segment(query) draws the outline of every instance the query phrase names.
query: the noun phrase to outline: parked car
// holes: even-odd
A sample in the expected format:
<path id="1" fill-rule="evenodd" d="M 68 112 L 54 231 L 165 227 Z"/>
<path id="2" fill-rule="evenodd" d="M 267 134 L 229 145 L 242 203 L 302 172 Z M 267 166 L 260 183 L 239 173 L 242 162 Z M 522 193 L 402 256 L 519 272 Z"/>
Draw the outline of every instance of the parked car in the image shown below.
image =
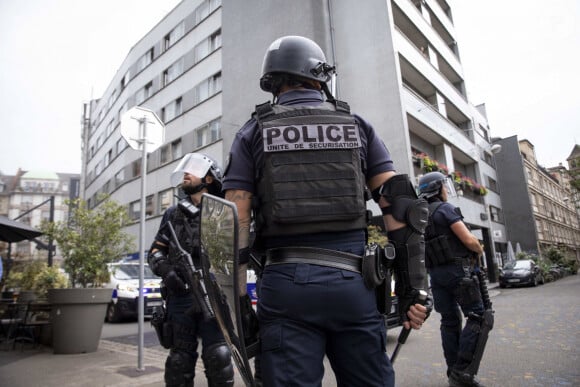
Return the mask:
<path id="1" fill-rule="evenodd" d="M 507 262 L 500 271 L 499 280 L 500 287 L 503 288 L 510 286 L 518 286 L 523 285 L 536 286 L 544 283 L 543 273 L 533 260 L 518 260 Z"/>
<path id="2" fill-rule="evenodd" d="M 108 264 L 111 275 L 110 282 L 105 286 L 113 289 L 112 298 L 107 308 L 106 321 L 111 322 L 117 322 L 127 319 L 136 319 L 138 315 L 139 277 L 139 263 L 133 260 Z M 144 285 L 143 289 L 144 297 L 144 316 L 151 316 L 156 307 L 162 306 L 162 299 L 160 291 L 161 278 L 156 276 L 149 267 L 146 262 L 144 265 Z"/>

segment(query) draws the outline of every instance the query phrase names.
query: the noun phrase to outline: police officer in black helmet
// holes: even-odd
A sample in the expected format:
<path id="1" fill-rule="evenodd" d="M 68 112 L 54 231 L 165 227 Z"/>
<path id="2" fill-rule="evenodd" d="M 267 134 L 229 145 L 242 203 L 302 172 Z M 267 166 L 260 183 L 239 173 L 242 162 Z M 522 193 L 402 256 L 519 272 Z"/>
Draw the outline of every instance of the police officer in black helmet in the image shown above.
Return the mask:
<path id="1" fill-rule="evenodd" d="M 167 318 L 165 329 L 162 329 L 164 335 L 161 339 L 170 350 L 165 365 L 165 386 L 174 386 L 185 387 L 194 385 L 195 367 L 198 356 L 198 339 L 203 344 L 202 358 L 209 387 L 221 387 L 234 386 L 234 372 L 229 349 L 215 319 L 205 321 L 202 312 L 191 293 L 195 289 L 185 282 L 185 265 L 177 259 L 179 252 L 177 245 L 173 242 L 169 222 L 173 227 L 181 247 L 190 254 L 196 267 L 200 267 L 199 244 L 199 215 L 198 210 L 203 192 L 221 196 L 221 185 L 222 173 L 216 162 L 206 155 L 199 153 L 189 153 L 183 157 L 171 176 L 171 186 L 179 186 L 185 195 L 178 205 L 168 208 L 164 214 L 158 231 L 148 256 L 148 263 L 155 274 L 163 278 L 163 292 L 167 308 Z"/>
<path id="2" fill-rule="evenodd" d="M 323 358 L 327 356 L 340 386 L 394 386 L 394 372 L 386 353 L 386 334 L 383 316 L 378 312 L 375 291 L 367 286 L 361 275 L 361 258 L 365 250 L 367 219 L 366 204 L 368 188 L 383 211 L 390 240 L 397 245 L 396 269 L 400 279 L 397 290 L 406 327 L 419 329 L 428 315 L 428 309 L 414 301 L 425 280 L 423 233 L 427 218 L 426 202 L 419 200 L 407 176 L 396 174 L 389 152 L 370 124 L 358 115 L 351 114 L 348 104 L 333 98 L 327 85 L 335 68 L 326 62 L 324 53 L 314 41 L 300 36 L 285 36 L 274 41 L 266 52 L 260 84 L 262 90 L 272 93 L 275 102 L 258 105 L 253 116 L 238 132 L 232 146 L 224 180 L 225 198 L 237 204 L 240 228 L 240 260 L 244 266 L 248 259 L 248 242 L 252 213 L 256 228 L 256 243 L 251 247 L 263 253 L 265 266 L 258 290 L 258 315 L 261 345 L 260 364 L 264 386 L 318 386 L 323 378 Z M 246 292 L 243 284 L 239 291 Z"/>
<path id="3" fill-rule="evenodd" d="M 430 276 L 435 310 L 441 314 L 441 334 L 443 350 L 447 365 L 450 386 L 482 386 L 470 370 L 478 368 L 481 356 L 475 355 L 477 346 L 486 345 L 479 340 L 483 328 L 482 321 L 484 309 L 479 286 L 473 279 L 471 273 L 483 252 L 483 248 L 479 241 L 470 231 L 463 221 L 463 217 L 458 209 L 446 200 L 455 191 L 447 178 L 439 172 L 429 172 L 419 179 L 419 196 L 426 199 L 429 203 L 430 216 L 426 232 L 426 263 Z M 461 311 L 467 320 L 463 330 Z M 475 255 L 477 259 L 471 259 Z"/>

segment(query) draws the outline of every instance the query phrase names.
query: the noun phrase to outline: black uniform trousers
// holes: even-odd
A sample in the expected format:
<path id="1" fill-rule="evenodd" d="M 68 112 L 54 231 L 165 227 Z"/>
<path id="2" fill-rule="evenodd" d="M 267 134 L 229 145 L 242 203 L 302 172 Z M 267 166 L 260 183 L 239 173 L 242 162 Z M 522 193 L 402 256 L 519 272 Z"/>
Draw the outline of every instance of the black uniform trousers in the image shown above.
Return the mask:
<path id="1" fill-rule="evenodd" d="M 323 359 L 327 355 L 337 380 L 337 386 L 394 386 L 394 372 L 386 353 L 386 330 L 383 316 L 378 313 L 374 290 L 367 289 L 360 274 L 350 271 L 302 263 L 268 265 L 265 269 L 259 287 L 258 316 L 260 324 L 260 335 L 262 344 L 261 363 L 263 385 L 269 387 L 286 386 L 320 386 L 324 372 Z"/>

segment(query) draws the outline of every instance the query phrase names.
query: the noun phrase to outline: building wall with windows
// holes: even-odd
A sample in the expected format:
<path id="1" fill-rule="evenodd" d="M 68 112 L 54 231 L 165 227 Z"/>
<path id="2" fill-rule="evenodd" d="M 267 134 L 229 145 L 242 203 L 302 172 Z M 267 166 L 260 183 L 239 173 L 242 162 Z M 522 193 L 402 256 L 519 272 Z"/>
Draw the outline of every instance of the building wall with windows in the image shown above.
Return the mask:
<path id="1" fill-rule="evenodd" d="M 125 146 L 119 132 L 119 119 L 123 112 L 137 104 L 155 111 L 166 125 L 165 145 L 149 155 L 147 182 L 147 241 L 152 240 L 162 211 L 169 202 L 169 175 L 179 157 L 186 152 L 204 151 L 224 163 L 236 132 L 249 118 L 256 104 L 271 100 L 272 96 L 258 89 L 264 53 L 271 42 L 282 35 L 302 35 L 316 40 L 326 53 L 328 62 L 337 66 L 338 77 L 330 86 L 337 97 L 348 102 L 354 111 L 370 121 L 391 152 L 399 173 L 408 173 L 414 182 L 427 170 L 418 157 L 426 154 L 448 173 L 454 172 L 464 196 L 452 199 L 462 209 L 466 221 L 485 244 L 488 265 L 493 265 L 498 254 L 505 250 L 506 238 L 493 155 L 490 150 L 490 130 L 483 106 L 474 106 L 468 101 L 450 4 L 444 0 L 367 0 L 363 8 L 346 1 L 302 2 L 300 7 L 289 1 L 184 0 L 133 47 L 101 99 L 90 103 L 84 126 L 84 195 L 96 206 L 95 197 L 101 191 L 128 205 L 135 216 L 139 213 L 139 187 L 140 153 Z M 370 202 L 370 207 L 378 214 L 377 206 Z M 137 224 L 131 229 L 137 233 Z"/>
<path id="2" fill-rule="evenodd" d="M 80 179 L 80 174 L 72 174 L 41 171 L 27 171 L 19 169 L 15 175 L 0 175 L 0 194 L 3 204 L 0 208 L 0 214 L 9 218 L 31 226 L 38 229 L 44 220 L 50 220 L 52 215 L 54 221 L 65 221 L 68 217 L 69 207 L 65 201 L 79 197 Z M 12 259 L 26 260 L 47 257 L 48 252 L 44 244 L 31 241 L 14 242 L 10 247 L 10 255 Z M 1 241 L 0 255 L 7 257 L 8 244 Z"/>
<path id="3" fill-rule="evenodd" d="M 520 243 L 522 250 L 538 254 L 550 247 L 556 247 L 564 250 L 577 257 L 580 252 L 580 227 L 574 203 L 570 182 L 569 172 L 562 166 L 547 169 L 538 164 L 533 144 L 525 139 L 519 141 L 516 135 L 508 138 L 494 140 L 504 148 L 498 156 L 498 174 L 502 188 L 504 212 L 506 219 L 508 238 L 513 244 Z"/>

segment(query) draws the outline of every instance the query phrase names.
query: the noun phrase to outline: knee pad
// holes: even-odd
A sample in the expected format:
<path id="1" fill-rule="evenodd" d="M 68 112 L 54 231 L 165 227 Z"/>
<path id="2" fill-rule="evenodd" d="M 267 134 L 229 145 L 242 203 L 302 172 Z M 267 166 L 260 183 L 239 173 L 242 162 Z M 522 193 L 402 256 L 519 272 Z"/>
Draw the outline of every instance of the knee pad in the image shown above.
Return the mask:
<path id="1" fill-rule="evenodd" d="M 189 385 L 193 386 L 193 381 L 195 374 L 195 368 L 196 358 L 191 354 L 187 352 L 178 350 L 171 350 L 169 355 L 166 360 L 165 367 L 165 381 L 167 386 L 185 386 Z"/>
<path id="2" fill-rule="evenodd" d="M 205 373 L 210 387 L 226 387 L 233 386 L 234 380 L 234 371 L 231 356 L 231 352 L 228 346 L 224 343 L 216 343 L 203 348 L 202 358 L 205 368 Z"/>

